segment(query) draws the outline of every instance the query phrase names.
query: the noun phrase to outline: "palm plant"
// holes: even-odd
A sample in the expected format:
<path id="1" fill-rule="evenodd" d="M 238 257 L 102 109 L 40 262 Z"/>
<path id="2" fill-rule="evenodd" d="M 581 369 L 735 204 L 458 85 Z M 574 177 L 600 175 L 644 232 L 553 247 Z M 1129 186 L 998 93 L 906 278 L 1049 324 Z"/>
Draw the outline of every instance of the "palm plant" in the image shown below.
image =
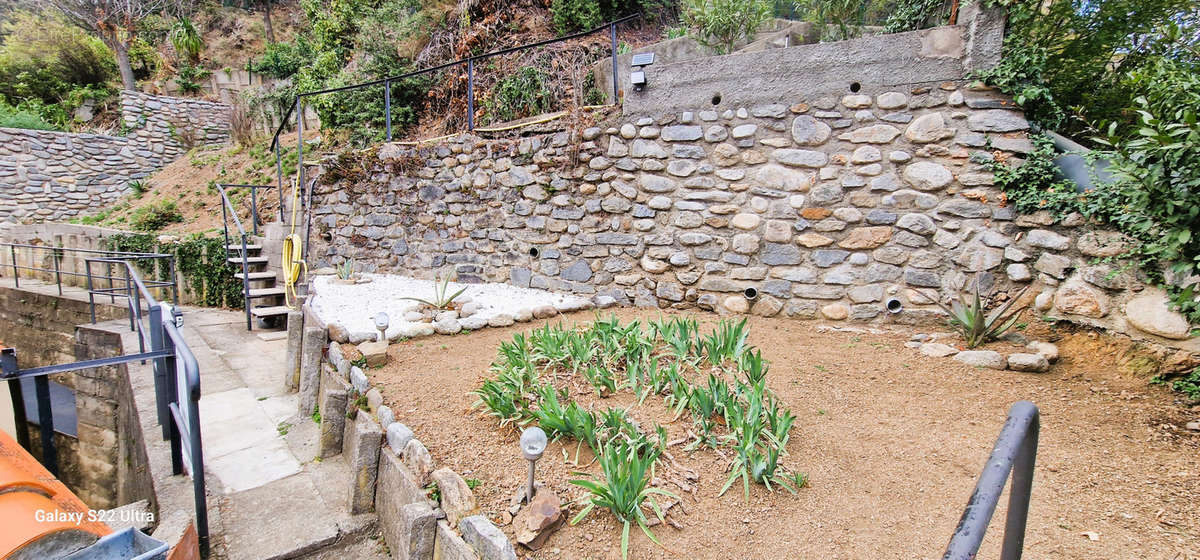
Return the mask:
<path id="1" fill-rule="evenodd" d="M 467 287 L 464 287 L 447 297 L 446 295 L 450 281 L 450 275 L 443 277 L 439 276 L 435 278 L 434 287 L 435 292 L 433 300 L 429 300 L 412 297 L 401 297 L 400 299 L 415 301 L 438 310 L 444 310 L 450 307 L 453 302 L 466 291 Z"/>
<path id="2" fill-rule="evenodd" d="M 1005 316 L 1009 309 L 1018 301 L 1028 288 L 1024 288 L 1004 304 L 987 314 L 979 292 L 979 278 L 976 277 L 973 295 L 970 299 L 965 295 L 960 296 L 959 301 L 954 301 L 949 308 L 935 298 L 929 298 L 950 315 L 949 324 L 964 340 L 968 348 L 974 348 L 985 343 L 999 338 L 1018 323 L 1020 308 Z"/>
<path id="3" fill-rule="evenodd" d="M 580 486 L 590 493 L 588 504 L 571 520 L 572 526 L 586 517 L 596 507 L 608 508 L 623 526 L 621 541 L 622 559 L 628 559 L 629 537 L 631 525 L 636 523 L 650 540 L 661 547 L 661 543 L 649 529 L 643 504 L 647 502 L 660 521 L 664 521 L 664 513 L 654 499 L 655 494 L 678 500 L 675 495 L 663 489 L 649 487 L 652 476 L 650 470 L 660 454 L 659 448 L 644 440 L 632 442 L 619 439 L 613 439 L 602 445 L 599 457 L 603 478 L 600 482 L 578 479 L 569 481 L 572 485 Z"/>

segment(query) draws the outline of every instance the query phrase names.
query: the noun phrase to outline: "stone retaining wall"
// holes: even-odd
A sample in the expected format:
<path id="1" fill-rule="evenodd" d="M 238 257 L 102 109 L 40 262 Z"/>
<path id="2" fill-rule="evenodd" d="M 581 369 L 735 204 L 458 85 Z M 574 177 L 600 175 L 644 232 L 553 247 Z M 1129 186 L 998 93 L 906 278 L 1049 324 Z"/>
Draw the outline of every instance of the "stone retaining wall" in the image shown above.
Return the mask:
<path id="1" fill-rule="evenodd" d="M 299 390 L 300 413 L 306 416 L 319 409 L 318 456 L 325 458 L 342 455 L 353 476 L 343 482 L 349 485 L 347 508 L 354 514 L 375 511 L 382 534 L 393 558 L 411 560 L 434 558 L 450 559 L 517 560 L 515 550 L 503 532 L 478 510 L 471 488 L 460 475 L 448 468 L 437 468 L 432 456 L 410 428 L 398 420 L 394 411 L 382 403 L 381 391 L 371 387 L 364 370 L 352 364 L 348 355 L 358 350 L 332 341 L 326 346 L 326 326 L 306 307 L 304 313 L 289 314 L 289 346 L 298 348 L 301 355 L 289 358 L 300 362 L 298 383 L 289 367 L 284 383 Z M 441 498 L 431 501 L 426 488 L 436 482 Z"/>
<path id="2" fill-rule="evenodd" d="M 226 143 L 229 138 L 229 106 L 196 99 L 167 97 L 126 91 L 121 94 L 123 124 L 128 131 L 125 136 L 113 136 L 5 128 L 0 128 L 0 222 L 33 222 L 65 220 L 107 206 L 129 190 L 129 181 L 143 179 L 197 145 Z"/>
<path id="3" fill-rule="evenodd" d="M 437 271 L 453 271 L 461 281 L 504 281 L 523 286 L 608 297 L 639 306 L 838 320 L 917 322 L 942 319 L 929 298 L 949 299 L 978 275 L 985 292 L 1004 292 L 1032 284 L 1039 309 L 1064 318 L 1091 323 L 1177 346 L 1190 347 L 1187 321 L 1166 309 L 1163 297 L 1136 275 L 1096 261 L 1119 254 L 1125 245 L 1119 234 L 1099 230 L 1076 215 L 1057 223 L 1046 213 L 1018 217 L 994 183 L 987 160 L 1015 162 L 1031 149 L 1026 120 L 1011 101 L 991 91 L 947 81 L 931 87 L 866 91 L 718 111 L 690 111 L 638 118 L 582 130 L 503 141 L 461 136 L 424 148 L 385 144 L 376 150 L 326 160 L 314 196 L 314 233 L 309 266 L 336 264 L 353 257 L 364 270 L 430 277 Z M 884 308 L 891 299 L 903 309 L 894 315 Z"/>

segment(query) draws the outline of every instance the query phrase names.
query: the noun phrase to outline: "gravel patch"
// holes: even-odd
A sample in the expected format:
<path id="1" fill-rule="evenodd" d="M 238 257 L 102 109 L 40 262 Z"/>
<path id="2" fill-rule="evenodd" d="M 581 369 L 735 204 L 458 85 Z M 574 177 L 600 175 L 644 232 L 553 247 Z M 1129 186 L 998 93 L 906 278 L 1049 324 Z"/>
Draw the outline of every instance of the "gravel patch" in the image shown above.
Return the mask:
<path id="1" fill-rule="evenodd" d="M 312 282 L 312 293 L 309 305 L 321 320 L 328 325 L 339 324 L 350 333 L 377 333 L 373 317 L 382 311 L 389 316 L 389 327 L 386 334 L 389 340 L 428 333 L 426 329 L 416 328 L 424 323 L 405 320 L 405 314 L 418 309 L 420 303 L 400 298 L 407 297 L 434 299 L 435 282 L 403 276 L 364 273 L 359 276 L 371 281 L 354 284 L 342 284 L 333 276 L 316 276 Z M 593 307 L 591 300 L 580 297 L 500 283 L 466 284 L 451 282 L 447 290 L 447 296 L 465 287 L 466 291 L 454 301 L 464 309 L 472 309 L 471 324 L 485 325 L 489 322 L 502 323 L 523 315 L 532 315 L 535 309 L 550 307 L 559 312 L 575 311 Z"/>

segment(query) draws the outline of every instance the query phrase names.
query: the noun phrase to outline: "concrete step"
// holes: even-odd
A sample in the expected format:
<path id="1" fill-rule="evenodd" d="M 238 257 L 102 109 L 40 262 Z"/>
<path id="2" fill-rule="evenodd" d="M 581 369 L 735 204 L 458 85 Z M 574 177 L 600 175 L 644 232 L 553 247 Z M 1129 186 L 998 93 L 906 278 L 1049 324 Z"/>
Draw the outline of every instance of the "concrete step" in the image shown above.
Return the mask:
<path id="1" fill-rule="evenodd" d="M 269 258 L 265 256 L 250 256 L 245 259 L 245 262 L 249 265 L 268 264 Z M 240 265 L 243 259 L 239 257 L 231 257 L 226 260 L 231 264 Z"/>
<path id="2" fill-rule="evenodd" d="M 249 290 L 249 297 L 253 299 L 285 295 L 285 288 L 281 287 L 272 287 L 268 288 L 258 288 Z"/>
<path id="3" fill-rule="evenodd" d="M 260 271 L 258 272 L 250 272 L 248 276 L 250 281 L 259 281 L 274 280 L 276 277 L 276 273 L 272 271 Z M 239 272 L 233 275 L 235 279 L 242 280 L 243 278 L 243 273 Z"/>
<path id="4" fill-rule="evenodd" d="M 265 306 L 261 307 L 256 307 L 251 309 L 251 314 L 254 316 L 259 318 L 275 316 L 285 315 L 292 309 L 286 306 Z"/>
<path id="5" fill-rule="evenodd" d="M 249 252 L 254 252 L 262 250 L 262 244 L 247 244 L 245 249 Z M 243 247 L 239 244 L 230 244 L 226 246 L 227 250 L 231 251 L 240 252 Z"/>

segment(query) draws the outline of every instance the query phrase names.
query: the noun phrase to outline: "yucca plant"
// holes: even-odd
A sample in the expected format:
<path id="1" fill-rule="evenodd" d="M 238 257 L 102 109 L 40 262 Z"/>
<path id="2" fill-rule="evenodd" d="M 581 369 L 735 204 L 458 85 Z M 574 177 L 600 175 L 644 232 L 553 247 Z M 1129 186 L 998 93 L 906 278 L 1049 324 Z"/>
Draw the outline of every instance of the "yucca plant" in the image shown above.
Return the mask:
<path id="1" fill-rule="evenodd" d="M 184 17 L 177 20 L 172 26 L 168 34 L 168 38 L 173 48 L 186 63 L 193 64 L 197 63 L 205 45 L 203 39 L 193 23 L 189 18 Z"/>
<path id="2" fill-rule="evenodd" d="M 630 526 L 636 523 L 651 541 L 661 547 L 661 543 L 647 526 L 647 516 L 642 505 L 647 502 L 660 521 L 664 521 L 664 513 L 654 499 L 654 494 L 674 499 L 679 498 L 667 490 L 650 487 L 651 468 L 659 456 L 659 448 L 644 441 L 632 442 L 619 439 L 613 439 L 601 446 L 599 457 L 603 479 L 599 481 L 577 479 L 568 483 L 585 488 L 590 494 L 587 505 L 571 520 L 572 526 L 586 517 L 595 507 L 608 508 L 623 526 L 621 541 L 622 559 L 628 559 Z"/>
<path id="3" fill-rule="evenodd" d="M 964 340 L 968 348 L 975 348 L 984 343 L 998 339 L 1018 323 L 1021 308 L 1005 316 L 1009 309 L 1018 301 L 1028 288 L 1024 288 L 1004 304 L 988 313 L 985 309 L 979 291 L 979 280 L 976 276 L 973 297 L 962 295 L 948 307 L 936 299 L 931 298 L 935 303 L 950 315 L 949 324 Z"/>
<path id="4" fill-rule="evenodd" d="M 467 287 L 461 289 L 447 297 L 446 295 L 450 281 L 450 275 L 445 276 L 444 278 L 440 276 L 435 279 L 434 294 L 434 298 L 430 300 L 412 297 L 401 297 L 400 299 L 415 301 L 438 310 L 445 310 L 460 296 L 466 291 Z"/>

